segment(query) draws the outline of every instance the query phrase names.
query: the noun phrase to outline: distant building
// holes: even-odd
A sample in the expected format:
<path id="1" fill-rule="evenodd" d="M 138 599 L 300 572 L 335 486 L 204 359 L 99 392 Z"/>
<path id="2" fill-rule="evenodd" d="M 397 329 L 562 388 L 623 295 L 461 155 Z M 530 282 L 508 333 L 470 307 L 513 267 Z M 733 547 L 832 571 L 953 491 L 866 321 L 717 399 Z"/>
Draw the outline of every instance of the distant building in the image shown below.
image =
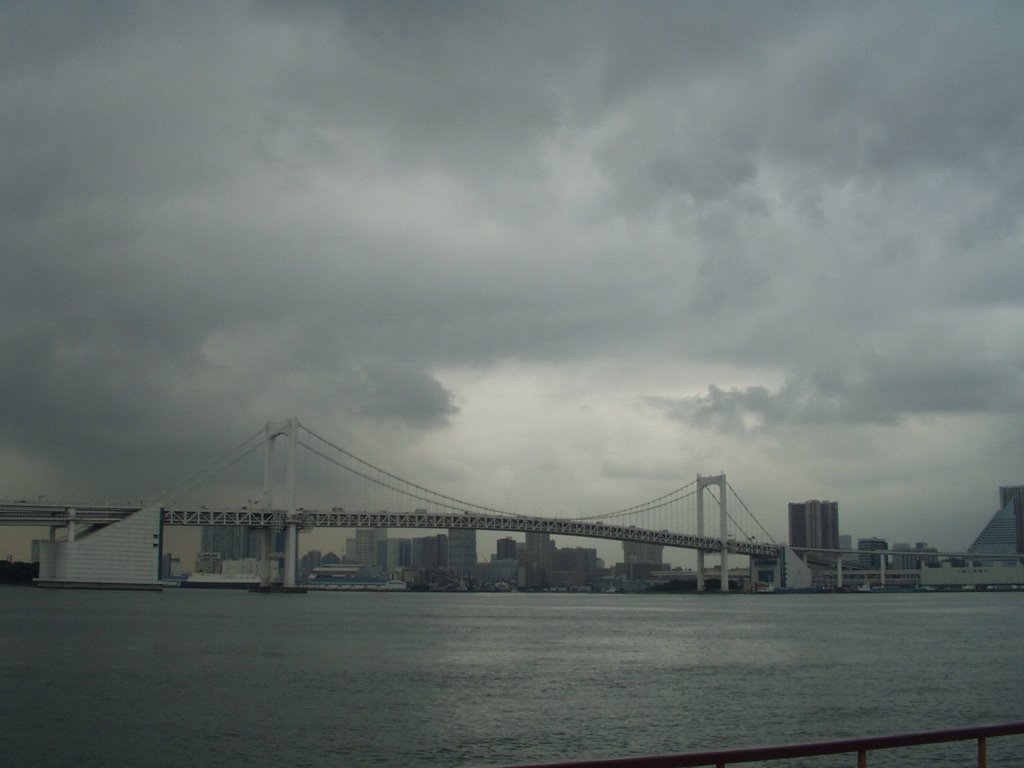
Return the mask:
<path id="1" fill-rule="evenodd" d="M 407 538 L 390 538 L 386 540 L 384 564 L 385 570 L 389 573 L 412 565 L 412 540 Z"/>
<path id="2" fill-rule="evenodd" d="M 356 529 L 354 562 L 363 565 L 384 565 L 381 561 L 381 545 L 387 538 L 387 528 L 372 528 L 370 529 Z"/>
<path id="3" fill-rule="evenodd" d="M 323 556 L 320 550 L 313 549 L 303 555 L 299 563 L 299 568 L 301 579 L 308 579 L 315 569 L 322 565 Z"/>
<path id="4" fill-rule="evenodd" d="M 236 560 L 258 558 L 262 557 L 263 539 L 263 531 L 259 529 L 236 526 L 203 526 L 200 535 L 200 551 L 204 553 L 218 553 L 221 560 Z"/>
<path id="5" fill-rule="evenodd" d="M 552 542 L 548 533 L 526 532 L 525 536 L 524 561 L 526 586 L 530 588 L 544 588 L 550 586 L 550 579 L 553 569 L 553 562 L 554 542 Z"/>
<path id="6" fill-rule="evenodd" d="M 888 557 L 878 553 L 881 550 L 889 550 L 888 542 L 883 539 L 875 537 L 859 538 L 857 548 L 862 554 L 858 555 L 860 564 L 863 568 L 878 570 L 882 567 L 882 557 Z M 869 554 L 873 552 L 877 554 Z"/>
<path id="7" fill-rule="evenodd" d="M 324 566 L 341 564 L 342 558 L 334 552 L 328 552 L 322 556 L 320 564 Z"/>
<path id="8" fill-rule="evenodd" d="M 477 533 L 475 529 L 456 528 L 448 530 L 448 567 L 453 570 L 457 578 L 464 579 L 474 576 L 477 560 L 476 537 Z"/>
<path id="9" fill-rule="evenodd" d="M 622 544 L 624 561 L 626 564 L 639 563 L 661 565 L 663 564 L 663 546 L 644 542 L 638 542 L 624 541 Z"/>
<path id="10" fill-rule="evenodd" d="M 514 558 L 499 558 L 496 556 L 492 556 L 488 569 L 489 580 L 493 583 L 502 582 L 510 586 L 518 583 L 520 565 L 518 559 Z"/>
<path id="11" fill-rule="evenodd" d="M 518 543 L 513 537 L 505 537 L 498 539 L 496 547 L 496 559 L 503 560 L 515 559 L 517 555 L 517 549 Z"/>
<path id="12" fill-rule="evenodd" d="M 442 533 L 436 535 L 412 539 L 411 562 L 412 567 L 429 571 L 448 568 L 448 537 Z"/>
<path id="13" fill-rule="evenodd" d="M 824 500 L 808 500 L 801 503 L 788 503 L 789 541 L 790 547 L 803 548 L 839 549 L 838 502 Z M 835 556 L 831 554 L 811 553 L 817 559 L 834 560 Z M 805 560 L 808 553 L 801 553 Z"/>
<path id="14" fill-rule="evenodd" d="M 597 570 L 597 554 L 596 549 L 588 548 L 556 548 L 553 554 L 552 563 L 551 585 L 555 587 L 580 588 L 587 587 L 595 581 Z"/>
<path id="15" fill-rule="evenodd" d="M 912 548 L 909 543 L 894 543 L 890 549 L 898 551 L 901 553 L 892 555 L 891 565 L 894 570 L 911 570 L 916 569 L 916 563 Z M 904 552 L 908 554 L 901 554 Z"/>

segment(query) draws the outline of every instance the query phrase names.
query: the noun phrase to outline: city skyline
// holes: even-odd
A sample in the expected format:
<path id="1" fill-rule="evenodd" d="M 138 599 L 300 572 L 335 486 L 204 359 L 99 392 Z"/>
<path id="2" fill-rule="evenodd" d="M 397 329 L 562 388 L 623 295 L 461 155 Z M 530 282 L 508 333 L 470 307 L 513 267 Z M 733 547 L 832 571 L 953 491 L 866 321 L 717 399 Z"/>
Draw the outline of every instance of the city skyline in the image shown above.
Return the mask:
<path id="1" fill-rule="evenodd" d="M 1024 282 L 1021 270 L 1024 99 L 1020 98 L 1024 6 L 1005 2 L 870 2 L 854 4 L 613 3 L 195 4 L 175 10 L 83 2 L 69 6 L 44 2 L 3 4 L 0 128 L 10 149 L 0 159 L 3 279 L 0 283 L 0 497 L 130 502 L 160 494 L 268 421 L 296 416 L 360 456 L 454 496 L 522 514 L 572 517 L 624 508 L 706 474 L 724 473 L 777 540 L 786 539 L 786 503 L 803 498 L 839 499 L 847 531 L 951 549 L 967 546 L 994 511 L 996 488 L 1024 481 L 1019 445 L 1024 421 Z M 210 506 L 241 504 L 261 491 L 258 476 L 206 489 Z M 0 533 L 0 555 L 28 551 L 28 533 Z M 345 504 L 328 473 L 316 479 L 326 503 Z"/>

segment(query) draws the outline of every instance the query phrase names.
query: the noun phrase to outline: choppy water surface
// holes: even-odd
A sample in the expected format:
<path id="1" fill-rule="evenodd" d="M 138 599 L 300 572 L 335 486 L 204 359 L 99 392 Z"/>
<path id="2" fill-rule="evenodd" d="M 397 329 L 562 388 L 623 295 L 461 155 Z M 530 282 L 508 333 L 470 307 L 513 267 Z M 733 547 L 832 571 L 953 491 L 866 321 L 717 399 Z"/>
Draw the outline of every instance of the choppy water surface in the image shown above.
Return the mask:
<path id="1" fill-rule="evenodd" d="M 752 595 L 350 594 L 264 595 L 217 591 L 168 590 L 162 593 L 93 592 L 0 588 L 0 752 L 8 765 L 147 766 L 472 766 L 672 752 L 870 735 L 1024 719 L 1024 594 Z M 966 765 L 972 760 L 974 744 L 872 755 L 868 765 Z M 1024 739 L 1001 739 L 990 742 L 990 765 L 1024 765 Z M 853 765 L 850 756 L 801 762 L 808 766 Z"/>

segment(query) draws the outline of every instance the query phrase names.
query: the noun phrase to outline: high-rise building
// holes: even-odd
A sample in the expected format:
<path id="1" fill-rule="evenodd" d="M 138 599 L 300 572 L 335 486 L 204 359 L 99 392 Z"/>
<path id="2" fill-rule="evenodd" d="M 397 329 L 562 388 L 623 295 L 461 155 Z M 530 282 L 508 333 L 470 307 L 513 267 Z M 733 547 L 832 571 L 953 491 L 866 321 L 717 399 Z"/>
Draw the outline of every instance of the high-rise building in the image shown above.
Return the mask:
<path id="1" fill-rule="evenodd" d="M 808 500 L 802 503 L 788 503 L 789 529 L 789 542 L 791 547 L 804 548 L 839 549 L 838 503 L 833 501 Z M 819 553 L 814 556 L 821 559 L 834 559 L 834 555 Z M 806 558 L 806 554 L 801 552 L 800 554 Z"/>
<path id="2" fill-rule="evenodd" d="M 386 541 L 386 552 L 384 560 L 385 569 L 390 572 L 400 568 L 411 566 L 412 562 L 412 540 L 407 538 L 388 538 Z"/>
<path id="3" fill-rule="evenodd" d="M 550 538 L 550 534 L 537 532 L 526 532 L 524 553 L 528 561 L 527 586 L 531 587 L 545 587 L 550 586 L 550 575 L 553 569 L 552 561 L 554 548 L 554 543 Z"/>
<path id="4" fill-rule="evenodd" d="M 443 569 L 448 567 L 448 538 L 443 534 L 412 539 L 411 560 L 411 567 L 427 570 Z"/>
<path id="5" fill-rule="evenodd" d="M 260 529 L 235 526 L 205 526 L 201 528 L 200 543 L 200 551 L 206 553 L 218 553 L 221 560 L 237 560 L 262 557 L 262 545 L 263 533 Z"/>
<path id="6" fill-rule="evenodd" d="M 380 561 L 382 544 L 387 538 L 387 528 L 373 528 L 371 529 L 357 529 L 355 539 L 355 562 L 368 566 L 383 565 Z"/>
<path id="7" fill-rule="evenodd" d="M 633 563 L 641 563 L 659 565 L 663 565 L 663 546 L 644 542 L 634 542 L 624 541 L 622 543 L 624 562 L 628 564 Z"/>
<path id="8" fill-rule="evenodd" d="M 551 576 L 552 586 L 561 587 L 581 588 L 589 585 L 596 578 L 597 562 L 596 550 L 591 548 L 556 548 L 553 553 L 553 568 Z"/>
<path id="9" fill-rule="evenodd" d="M 504 537 L 497 540 L 496 548 L 496 555 L 497 559 L 501 560 L 516 559 L 518 543 L 513 537 Z"/>
<path id="10" fill-rule="evenodd" d="M 457 528 L 448 530 L 448 556 L 449 566 L 458 578 L 467 578 L 473 576 L 477 562 L 476 537 L 476 529 Z"/>

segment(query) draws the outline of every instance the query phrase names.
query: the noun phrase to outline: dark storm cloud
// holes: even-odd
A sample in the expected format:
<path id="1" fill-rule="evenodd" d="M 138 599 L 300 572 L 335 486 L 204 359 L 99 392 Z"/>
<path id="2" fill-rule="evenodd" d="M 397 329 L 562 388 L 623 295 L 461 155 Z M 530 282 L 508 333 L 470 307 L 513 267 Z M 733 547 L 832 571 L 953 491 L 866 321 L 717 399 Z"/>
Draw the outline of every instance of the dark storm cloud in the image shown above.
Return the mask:
<path id="1" fill-rule="evenodd" d="M 0 16 L 0 227 L 0 357 L 0 450 L 105 484 L 142 463 L 180 468 L 175 455 L 212 450 L 268 420 L 292 415 L 344 425 L 353 439 L 392 427 L 420 437 L 455 429 L 475 412 L 444 378 L 454 370 L 494 371 L 501 365 L 580 372 L 615 365 L 598 400 L 613 399 L 627 386 L 682 421 L 729 432 L 791 424 L 898 424 L 928 414 L 998 414 L 1014 419 L 1023 363 L 1020 261 L 1024 167 L 1024 99 L 1019 98 L 1024 14 L 1016 3 L 725 3 L 326 3 L 229 5 L 7 4 Z M 645 457 L 606 462 L 644 476 Z M 529 416 L 543 425 L 559 418 L 547 412 Z M 132 444 L 149 446 L 147 455 L 131 458 Z"/>

